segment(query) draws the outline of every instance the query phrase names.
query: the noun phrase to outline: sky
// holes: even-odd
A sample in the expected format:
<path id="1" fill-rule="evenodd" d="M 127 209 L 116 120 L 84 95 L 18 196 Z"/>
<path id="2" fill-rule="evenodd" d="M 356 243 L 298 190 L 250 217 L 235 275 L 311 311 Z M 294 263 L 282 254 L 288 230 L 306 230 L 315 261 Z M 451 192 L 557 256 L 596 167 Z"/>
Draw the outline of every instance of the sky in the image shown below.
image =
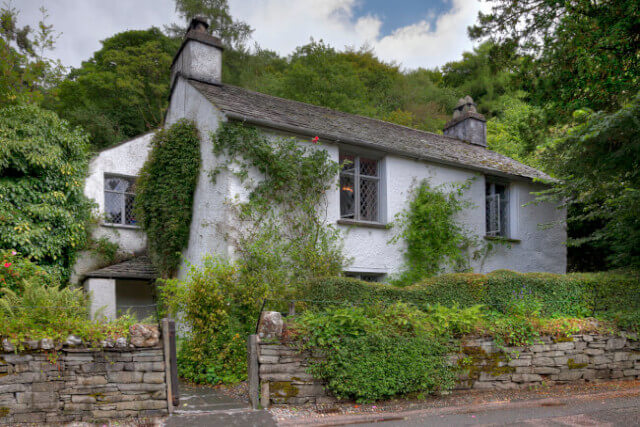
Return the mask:
<path id="1" fill-rule="evenodd" d="M 288 55 L 298 46 L 308 43 L 311 39 L 323 41 L 336 48 L 369 46 L 383 61 L 396 63 L 404 69 L 432 68 L 461 58 L 462 52 L 471 50 L 474 45 L 467 36 L 467 27 L 475 22 L 479 10 L 488 10 L 488 5 L 477 0 L 229 0 L 230 11 L 234 18 L 247 22 L 254 30 L 250 44 L 257 43 L 263 48 L 275 51 L 282 55 Z M 178 22 L 173 0 L 15 0 L 11 4 L 20 11 L 18 24 L 36 26 L 41 17 L 40 7 L 45 6 L 49 15 L 48 21 L 60 34 L 56 49 L 50 56 L 61 59 L 64 65 L 77 67 L 100 48 L 100 41 L 118 32 L 133 29 L 144 29 L 154 26 L 161 28 L 168 23 Z"/>

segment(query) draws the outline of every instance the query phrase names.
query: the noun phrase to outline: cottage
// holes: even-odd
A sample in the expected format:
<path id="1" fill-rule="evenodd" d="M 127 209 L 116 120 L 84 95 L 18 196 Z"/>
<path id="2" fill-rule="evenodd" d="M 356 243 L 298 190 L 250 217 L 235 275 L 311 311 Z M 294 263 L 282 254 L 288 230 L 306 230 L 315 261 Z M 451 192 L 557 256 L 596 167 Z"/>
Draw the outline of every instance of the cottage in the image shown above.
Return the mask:
<path id="1" fill-rule="evenodd" d="M 253 125 L 269 136 L 292 136 L 307 144 L 317 135 L 321 146 L 336 161 L 351 160 L 354 167 L 340 174 L 340 184 L 328 196 L 328 220 L 344 232 L 344 248 L 353 263 L 344 266 L 345 275 L 377 282 L 402 267 L 402 242 L 389 243 L 393 231 L 385 226 L 406 206 L 412 185 L 426 178 L 434 185 L 473 180 L 465 195 L 473 206 L 465 210 L 459 219 L 478 236 L 488 239 L 503 238 L 509 241 L 509 246 L 501 246 L 486 259 L 473 265 L 476 272 L 509 269 L 524 272 L 538 271 L 564 273 L 566 268 L 565 230 L 557 221 L 565 219 L 565 211 L 549 203 L 533 203 L 536 193 L 546 187 L 536 180 L 550 178 L 542 172 L 486 148 L 486 119 L 477 112 L 472 98 L 461 99 L 443 136 L 373 119 L 259 93 L 225 84 L 221 81 L 222 45 L 217 38 L 208 34 L 206 21 L 194 19 L 173 62 L 170 100 L 165 122 L 169 125 L 184 117 L 196 123 L 202 138 L 200 147 L 202 166 L 195 191 L 192 221 L 188 245 L 183 254 L 186 261 L 195 265 L 207 254 L 232 255 L 233 249 L 225 239 L 222 230 L 229 219 L 224 202 L 243 193 L 242 184 L 231 174 L 221 176 L 213 183 L 209 174 L 219 161 L 213 154 L 210 136 L 223 121 L 239 121 Z M 157 274 L 144 255 L 145 237 L 131 213 L 135 197 L 134 183 L 150 149 L 151 133 L 102 151 L 92 162 L 84 193 L 97 202 L 104 219 L 96 233 L 110 238 L 136 257 L 122 263 L 96 270 L 96 261 L 87 255 L 76 266 L 77 278 L 93 296 L 94 311 L 101 306 L 106 316 L 115 316 L 118 311 L 137 306 L 141 314 L 144 307 L 153 306 L 153 289 L 150 284 Z M 556 222 L 549 228 L 539 226 Z M 184 276 L 184 266 L 177 275 Z"/>

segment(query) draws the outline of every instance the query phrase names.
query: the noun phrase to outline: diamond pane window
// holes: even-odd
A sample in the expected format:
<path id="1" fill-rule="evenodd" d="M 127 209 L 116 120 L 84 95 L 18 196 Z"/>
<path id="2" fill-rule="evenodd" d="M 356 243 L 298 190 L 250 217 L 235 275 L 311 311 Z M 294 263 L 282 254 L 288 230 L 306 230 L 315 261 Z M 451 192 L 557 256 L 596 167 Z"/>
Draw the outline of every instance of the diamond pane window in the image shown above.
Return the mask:
<path id="1" fill-rule="evenodd" d="M 340 206 L 342 219 L 350 219 L 362 221 L 375 222 L 379 222 L 379 160 L 367 158 L 354 155 L 340 153 L 341 170 L 340 177 Z"/>
<path id="2" fill-rule="evenodd" d="M 135 178 L 110 175 L 105 175 L 104 181 L 105 203 L 105 223 L 111 224 L 128 225 L 136 225 L 136 221 L 133 212 L 133 207 L 135 199 Z"/>
<path id="3" fill-rule="evenodd" d="M 486 234 L 489 236 L 509 237 L 509 198 L 508 185 L 503 183 L 488 181 L 486 183 Z"/>

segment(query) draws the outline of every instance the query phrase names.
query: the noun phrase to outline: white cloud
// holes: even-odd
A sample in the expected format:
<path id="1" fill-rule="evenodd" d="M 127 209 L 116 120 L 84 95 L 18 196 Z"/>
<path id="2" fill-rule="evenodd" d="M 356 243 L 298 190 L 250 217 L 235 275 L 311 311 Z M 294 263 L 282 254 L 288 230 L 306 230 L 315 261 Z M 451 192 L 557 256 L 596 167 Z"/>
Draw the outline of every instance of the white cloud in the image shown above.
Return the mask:
<path id="1" fill-rule="evenodd" d="M 472 0 L 453 0 L 451 9 L 438 17 L 432 26 L 432 16 L 417 17 L 418 23 L 396 29 L 391 35 L 381 36 L 380 31 L 382 23 L 378 17 L 369 15 L 354 20 L 353 11 L 357 4 L 356 0 L 298 0 L 294 2 L 287 0 L 230 0 L 230 7 L 233 15 L 249 23 L 255 30 L 253 37 L 262 47 L 274 50 L 283 55 L 289 54 L 296 46 L 308 42 L 310 38 L 321 39 L 333 46 L 340 48 L 347 46 L 359 47 L 366 44 L 374 49 L 380 58 L 389 62 L 394 61 L 405 68 L 434 67 L 460 58 L 463 51 L 470 50 L 473 46 L 467 35 L 467 27 L 475 22 L 479 10 L 486 9 L 488 5 Z"/>

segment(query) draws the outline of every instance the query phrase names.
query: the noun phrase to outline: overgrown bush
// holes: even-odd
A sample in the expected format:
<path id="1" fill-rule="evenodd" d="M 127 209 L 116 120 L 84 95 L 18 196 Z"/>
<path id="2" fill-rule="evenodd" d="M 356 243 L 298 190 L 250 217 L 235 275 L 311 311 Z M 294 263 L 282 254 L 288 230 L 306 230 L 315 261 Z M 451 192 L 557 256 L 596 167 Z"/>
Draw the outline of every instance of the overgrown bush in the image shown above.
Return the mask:
<path id="1" fill-rule="evenodd" d="M 103 340 L 108 338 L 129 337 L 129 327 L 137 320 L 128 316 L 123 316 L 114 321 L 90 320 L 88 314 L 88 297 L 81 288 L 63 287 L 49 276 L 42 280 L 39 273 L 22 279 L 16 289 L 0 288 L 0 338 L 6 338 L 19 349 L 23 348 L 24 342 L 28 340 L 52 339 L 57 342 L 63 341 L 72 334 L 82 338 L 84 342 L 98 345 Z"/>
<path id="2" fill-rule="evenodd" d="M 10 291 L 17 292 L 22 284 L 26 281 L 36 284 L 53 283 L 57 283 L 58 278 L 51 275 L 44 269 L 27 258 L 24 257 L 15 250 L 0 250 L 0 289 L 4 289 Z"/>
<path id="3" fill-rule="evenodd" d="M 186 120 L 181 120 L 170 127 L 157 132 L 152 141 L 152 149 L 141 171 L 137 184 L 137 194 L 134 208 L 136 216 L 147 236 L 150 257 L 162 277 L 170 277 L 178 267 L 181 259 L 181 251 L 187 246 L 189 235 L 192 215 L 193 197 L 200 167 L 200 140 L 195 124 Z"/>
<path id="4" fill-rule="evenodd" d="M 244 280 L 239 270 L 230 263 L 209 257 L 204 259 L 201 267 L 191 266 L 185 282 L 175 279 L 164 280 L 160 288 L 160 300 L 171 313 L 179 315 L 187 330 L 180 347 L 178 358 L 179 373 L 184 378 L 199 383 L 232 383 L 244 380 L 246 376 L 246 338 L 255 326 L 259 314 L 261 299 L 267 296 L 267 288 L 258 282 Z"/>

